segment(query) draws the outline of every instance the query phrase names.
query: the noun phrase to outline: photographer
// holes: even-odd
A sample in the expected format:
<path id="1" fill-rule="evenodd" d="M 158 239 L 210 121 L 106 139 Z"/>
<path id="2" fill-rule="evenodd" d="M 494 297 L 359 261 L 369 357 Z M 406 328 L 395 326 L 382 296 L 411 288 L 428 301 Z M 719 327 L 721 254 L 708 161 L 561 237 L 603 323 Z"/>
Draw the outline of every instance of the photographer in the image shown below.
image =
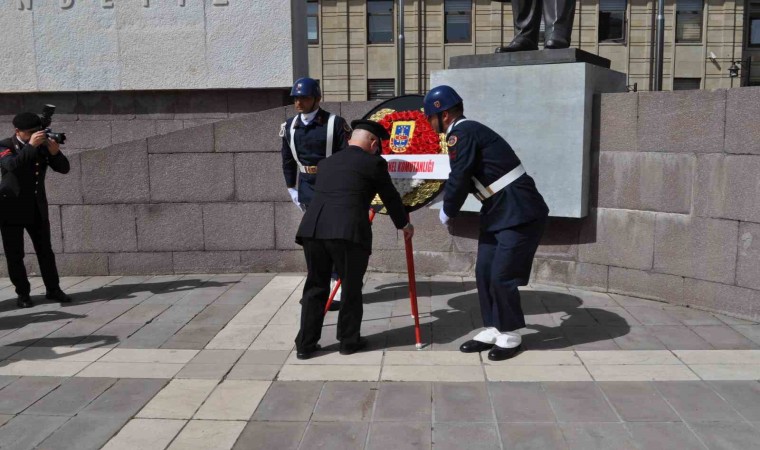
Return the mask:
<path id="1" fill-rule="evenodd" d="M 33 113 L 26 112 L 16 115 L 13 120 L 15 135 L 10 138 L 0 141 L 0 171 L 2 178 L 0 182 L 0 230 L 10 278 L 18 295 L 17 305 L 21 308 L 28 308 L 34 305 L 30 297 L 30 286 L 23 260 L 24 256 L 23 231 L 27 231 L 33 243 L 46 289 L 46 298 L 64 303 L 72 300 L 59 288 L 59 278 L 51 243 L 50 224 L 48 216 L 48 205 L 45 188 L 45 176 L 48 166 L 54 171 L 65 174 L 70 170 L 69 161 L 60 151 L 60 144 L 55 139 L 62 140 L 66 138 L 55 135 L 49 136 L 44 127 L 43 118 Z"/>

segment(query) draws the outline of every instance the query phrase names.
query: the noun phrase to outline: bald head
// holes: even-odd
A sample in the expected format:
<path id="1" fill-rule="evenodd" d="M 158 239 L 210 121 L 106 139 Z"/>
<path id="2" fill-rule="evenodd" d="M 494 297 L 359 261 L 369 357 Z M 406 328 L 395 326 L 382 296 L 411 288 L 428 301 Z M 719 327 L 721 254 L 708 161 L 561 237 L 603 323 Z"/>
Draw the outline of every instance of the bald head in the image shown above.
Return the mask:
<path id="1" fill-rule="evenodd" d="M 364 129 L 354 129 L 349 140 L 349 145 L 357 146 L 363 149 L 366 153 L 375 154 L 379 150 L 381 143 L 379 138 L 369 131 Z"/>

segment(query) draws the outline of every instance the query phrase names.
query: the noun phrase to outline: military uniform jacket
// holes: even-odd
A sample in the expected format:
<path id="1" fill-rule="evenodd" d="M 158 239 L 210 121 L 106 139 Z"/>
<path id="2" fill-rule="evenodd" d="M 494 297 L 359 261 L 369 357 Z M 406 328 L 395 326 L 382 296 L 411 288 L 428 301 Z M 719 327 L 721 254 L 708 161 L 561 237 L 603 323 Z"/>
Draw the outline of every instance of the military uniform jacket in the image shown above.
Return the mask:
<path id="1" fill-rule="evenodd" d="M 454 217 L 458 214 L 468 194 L 477 192 L 471 177 L 477 178 L 483 186 L 488 186 L 521 164 L 519 159 L 509 144 L 498 134 L 483 124 L 470 120 L 463 121 L 459 118 L 447 136 L 451 172 L 444 188 L 444 211 L 447 216 Z M 482 203 L 481 214 L 481 230 L 493 232 L 546 218 L 549 210 L 537 188 L 533 179 L 526 173 Z"/>
<path id="2" fill-rule="evenodd" d="M 281 125 L 283 172 L 286 184 L 290 188 L 295 187 L 298 180 L 299 202 L 308 205 L 313 195 L 317 174 L 299 173 L 298 165 L 292 154 L 290 146 L 291 132 L 291 123 L 296 120 L 294 132 L 295 146 L 299 162 L 304 166 L 317 166 L 320 161 L 326 157 L 327 149 L 327 127 L 330 113 L 320 108 L 315 117 L 308 125 L 304 125 L 299 115 L 289 119 Z M 351 129 L 345 120 L 339 116 L 335 116 L 334 124 L 332 154 L 346 148 Z"/>
<path id="3" fill-rule="evenodd" d="M 316 183 L 315 195 L 300 224 L 296 237 L 296 243 L 302 244 L 302 238 L 329 239 L 343 239 L 359 244 L 371 252 L 372 244 L 372 232 L 368 217 L 371 202 L 378 193 L 396 228 L 402 228 L 408 223 L 407 214 L 399 194 L 392 183 L 385 160 L 381 156 L 368 154 L 358 147 L 350 145 L 346 150 L 319 162 L 319 176 Z"/>
<path id="4" fill-rule="evenodd" d="M 38 211 L 43 220 L 48 220 L 48 205 L 45 187 L 45 177 L 48 166 L 53 170 L 64 174 L 69 172 L 70 168 L 68 159 L 60 152 L 52 156 L 44 145 L 36 148 L 28 144 L 23 144 L 15 137 L 0 141 L 0 171 L 1 175 L 0 188 L 0 224 L 21 225 L 34 223 L 35 217 L 35 207 Z"/>

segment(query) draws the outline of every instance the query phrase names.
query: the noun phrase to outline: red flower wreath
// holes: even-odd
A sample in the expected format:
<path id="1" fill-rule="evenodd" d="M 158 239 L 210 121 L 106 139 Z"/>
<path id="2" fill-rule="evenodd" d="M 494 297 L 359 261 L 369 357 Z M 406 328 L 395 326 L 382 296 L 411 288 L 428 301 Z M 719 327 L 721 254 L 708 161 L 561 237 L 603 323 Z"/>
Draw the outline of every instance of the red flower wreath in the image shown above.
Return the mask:
<path id="1" fill-rule="evenodd" d="M 415 126 L 414 132 L 403 154 L 437 154 L 441 153 L 440 141 L 438 135 L 433 129 L 422 112 L 417 110 L 411 111 L 399 111 L 387 114 L 383 118 L 378 121 L 391 135 L 393 123 L 397 121 L 415 121 Z M 390 140 L 383 141 L 382 154 L 389 154 L 393 153 L 390 147 Z"/>

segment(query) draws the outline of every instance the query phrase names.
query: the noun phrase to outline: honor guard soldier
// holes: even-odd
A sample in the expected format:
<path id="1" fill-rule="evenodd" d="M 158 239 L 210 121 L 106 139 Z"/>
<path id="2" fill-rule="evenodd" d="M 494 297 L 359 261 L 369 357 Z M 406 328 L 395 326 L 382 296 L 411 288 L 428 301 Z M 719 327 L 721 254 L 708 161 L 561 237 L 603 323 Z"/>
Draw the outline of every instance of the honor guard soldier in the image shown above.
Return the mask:
<path id="1" fill-rule="evenodd" d="M 319 161 L 347 147 L 351 129 L 343 118 L 320 108 L 321 90 L 316 80 L 309 78 L 301 78 L 295 82 L 291 91 L 295 108 L 299 114 L 283 123 L 281 127 L 283 169 L 286 185 L 292 200 L 296 206 L 303 210 L 308 206 L 313 196 L 317 175 L 317 165 Z"/>
<path id="2" fill-rule="evenodd" d="M 320 108 L 321 92 L 318 82 L 311 78 L 300 78 L 294 84 L 291 91 L 295 108 L 299 114 L 283 123 L 280 129 L 282 145 L 283 173 L 290 197 L 295 205 L 303 211 L 307 208 L 314 194 L 314 188 L 317 177 L 317 164 L 322 160 L 347 147 L 351 129 L 343 118 Z M 331 306 L 330 310 L 339 310 L 341 295 L 336 295 L 336 301 Z M 333 284 L 336 280 L 334 273 Z"/>
<path id="3" fill-rule="evenodd" d="M 470 192 L 482 202 L 476 269 L 476 281 L 484 329 L 459 347 L 461 351 L 467 353 L 489 350 L 489 360 L 503 360 L 511 358 L 521 351 L 521 336 L 516 331 L 525 326 L 518 287 L 528 284 L 533 259 L 545 227 L 549 210 L 535 184 L 508 143 L 499 135 L 485 125 L 465 118 L 462 99 L 453 88 L 444 85 L 433 88 L 424 98 L 424 112 L 434 129 L 441 133 L 445 130 L 451 169 L 444 191 L 443 207 L 440 212 L 440 220 L 445 226 L 451 217 L 456 217 Z"/>
<path id="4" fill-rule="evenodd" d="M 24 256 L 24 244 L 23 233 L 25 229 L 30 237 L 35 250 L 46 289 L 46 298 L 65 303 L 72 300 L 59 288 L 59 277 L 51 244 L 51 235 L 45 186 L 45 176 L 48 167 L 57 172 L 65 174 L 70 170 L 69 162 L 60 150 L 58 142 L 47 137 L 46 131 L 42 130 L 42 122 L 39 116 L 33 113 L 20 113 L 13 118 L 15 133 L 13 137 L 0 141 L 0 170 L 2 177 L 0 184 L 0 230 L 10 278 L 18 295 L 17 305 L 21 308 L 28 308 L 33 306 L 30 296 L 30 286 L 23 260 Z"/>
<path id="5" fill-rule="evenodd" d="M 403 229 L 405 238 L 410 239 L 414 232 L 399 194 L 391 181 L 386 160 L 379 155 L 383 140 L 390 138 L 386 129 L 375 121 L 358 120 L 351 123 L 355 129 L 347 149 L 319 163 L 320 174 L 313 199 L 298 228 L 296 242 L 303 246 L 308 272 L 303 291 L 300 330 L 295 340 L 298 359 L 308 359 L 317 350 L 324 319 L 324 309 L 328 299 L 331 267 L 335 267 L 343 283 L 343 304 L 338 315 L 337 332 L 341 354 L 351 354 L 364 348 L 368 342 L 359 335 L 363 312 L 362 297 L 362 285 L 372 248 L 372 232 L 368 216 L 369 206 L 377 193 L 380 197 L 397 229 Z"/>

